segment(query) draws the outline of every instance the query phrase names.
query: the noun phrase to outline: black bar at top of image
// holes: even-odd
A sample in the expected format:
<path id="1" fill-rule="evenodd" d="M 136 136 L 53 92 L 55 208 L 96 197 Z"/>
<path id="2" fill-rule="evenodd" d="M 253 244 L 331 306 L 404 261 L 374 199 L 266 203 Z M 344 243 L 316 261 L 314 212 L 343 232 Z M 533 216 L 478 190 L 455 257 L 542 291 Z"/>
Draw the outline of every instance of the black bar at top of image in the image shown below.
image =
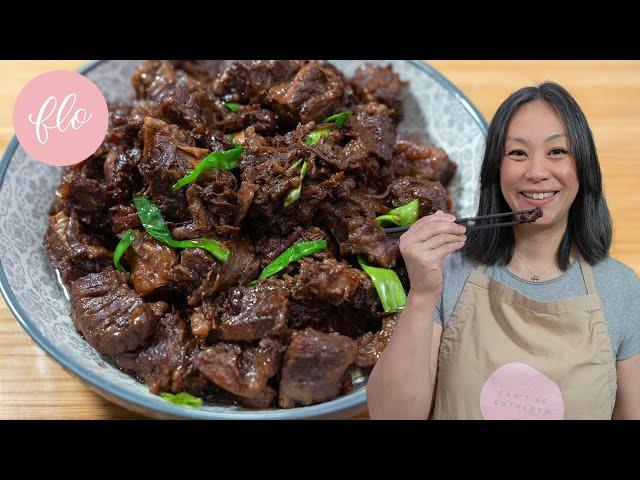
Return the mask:
<path id="1" fill-rule="evenodd" d="M 640 59 L 640 48 L 634 16 L 608 10 L 599 11 L 596 21 L 588 23 L 579 18 L 578 12 L 565 12 L 534 5 L 524 14 L 486 4 L 473 10 L 461 3 L 458 12 L 443 14 L 430 9 L 409 9 L 393 5 L 348 12 L 345 5 L 315 3 L 296 17 L 291 10 L 272 8 L 265 14 L 278 13 L 275 18 L 262 15 L 262 11 L 227 3 L 226 9 L 210 12 L 194 9 L 175 12 L 176 19 L 164 7 L 153 11 L 136 12 L 133 4 L 122 12 L 111 6 L 104 12 L 97 10 L 85 19 L 60 23 L 44 14 L 26 16 L 12 28 L 0 28 L 0 59 L 140 59 L 144 58 L 187 59 L 269 58 L 344 59 L 356 58 L 371 59 L 486 59 L 509 60 L 532 59 Z M 13 12 L 11 18 L 5 18 L 5 26 L 14 18 L 23 18 Z"/>

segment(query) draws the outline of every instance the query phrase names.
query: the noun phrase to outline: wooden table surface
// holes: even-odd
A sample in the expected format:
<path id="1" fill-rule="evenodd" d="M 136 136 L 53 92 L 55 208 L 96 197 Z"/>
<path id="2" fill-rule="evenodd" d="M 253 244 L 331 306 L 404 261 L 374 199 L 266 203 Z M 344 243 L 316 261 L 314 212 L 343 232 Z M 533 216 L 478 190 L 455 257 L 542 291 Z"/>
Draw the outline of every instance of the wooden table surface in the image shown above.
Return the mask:
<path id="1" fill-rule="evenodd" d="M 607 199 L 614 221 L 614 238 L 611 256 L 630 266 L 640 273 L 640 212 L 637 192 L 640 185 L 640 173 L 636 164 L 640 152 L 640 61 L 429 61 L 432 65 L 461 89 L 489 122 L 500 103 L 513 91 L 523 86 L 550 80 L 560 83 L 572 93 L 584 111 L 593 132 L 602 168 Z M 0 419 L 126 419 L 142 417 L 110 403 L 91 391 L 44 354 L 21 329 L 0 297 Z M 84 61 L 0 61 L 0 151 L 4 151 L 13 134 L 11 118 L 14 102 L 22 87 L 35 76 L 49 70 L 75 70 L 83 65 Z"/>

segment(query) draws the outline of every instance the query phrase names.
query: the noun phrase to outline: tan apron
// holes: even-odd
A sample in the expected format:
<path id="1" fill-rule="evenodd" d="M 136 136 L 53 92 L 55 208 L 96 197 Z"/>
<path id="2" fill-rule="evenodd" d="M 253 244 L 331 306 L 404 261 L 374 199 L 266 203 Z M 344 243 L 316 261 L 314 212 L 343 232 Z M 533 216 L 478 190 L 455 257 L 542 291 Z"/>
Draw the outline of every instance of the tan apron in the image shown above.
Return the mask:
<path id="1" fill-rule="evenodd" d="M 431 418 L 438 419 L 610 419 L 615 402 L 616 388 L 616 367 L 606 326 L 602 304 L 597 294 L 590 265 L 578 255 L 588 294 L 550 302 L 537 302 L 502 284 L 484 273 L 485 266 L 479 265 L 469 277 L 454 311 L 443 333 L 439 355 L 435 403 Z"/>

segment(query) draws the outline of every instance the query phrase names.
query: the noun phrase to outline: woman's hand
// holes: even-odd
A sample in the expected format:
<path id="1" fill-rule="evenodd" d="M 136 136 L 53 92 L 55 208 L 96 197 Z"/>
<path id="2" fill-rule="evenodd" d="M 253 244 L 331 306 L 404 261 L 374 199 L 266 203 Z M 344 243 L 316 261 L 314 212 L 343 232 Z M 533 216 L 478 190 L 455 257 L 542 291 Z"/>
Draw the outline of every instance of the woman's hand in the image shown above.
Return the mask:
<path id="1" fill-rule="evenodd" d="M 412 225 L 410 229 L 400 237 L 399 248 L 405 262 L 411 285 L 410 293 L 417 294 L 440 295 L 442 286 L 444 259 L 446 255 L 462 248 L 467 238 L 465 234 L 466 227 L 454 223 L 456 217 L 438 210 L 435 214 L 422 217 Z"/>

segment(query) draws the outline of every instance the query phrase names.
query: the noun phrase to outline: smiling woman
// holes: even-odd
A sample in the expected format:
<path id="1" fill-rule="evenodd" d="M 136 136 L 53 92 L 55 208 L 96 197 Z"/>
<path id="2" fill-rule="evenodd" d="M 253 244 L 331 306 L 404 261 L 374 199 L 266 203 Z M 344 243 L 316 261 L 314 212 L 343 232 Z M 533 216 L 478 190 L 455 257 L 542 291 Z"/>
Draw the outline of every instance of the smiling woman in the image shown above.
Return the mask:
<path id="1" fill-rule="evenodd" d="M 598 158 L 587 120 L 572 96 L 560 85 L 551 82 L 518 90 L 500 105 L 489 128 L 482 168 L 478 215 L 540 208 L 544 214 L 536 222 L 498 228 L 469 231 L 468 239 L 452 215 L 440 214 L 419 220 L 401 237 L 400 246 L 412 284 L 408 299 L 395 331 L 371 375 L 368 387 L 368 404 L 372 418 L 497 419 L 589 419 L 640 418 L 640 281 L 632 269 L 608 256 L 612 234 L 611 219 L 604 196 Z M 423 321 L 427 310 L 435 322 Z"/>

